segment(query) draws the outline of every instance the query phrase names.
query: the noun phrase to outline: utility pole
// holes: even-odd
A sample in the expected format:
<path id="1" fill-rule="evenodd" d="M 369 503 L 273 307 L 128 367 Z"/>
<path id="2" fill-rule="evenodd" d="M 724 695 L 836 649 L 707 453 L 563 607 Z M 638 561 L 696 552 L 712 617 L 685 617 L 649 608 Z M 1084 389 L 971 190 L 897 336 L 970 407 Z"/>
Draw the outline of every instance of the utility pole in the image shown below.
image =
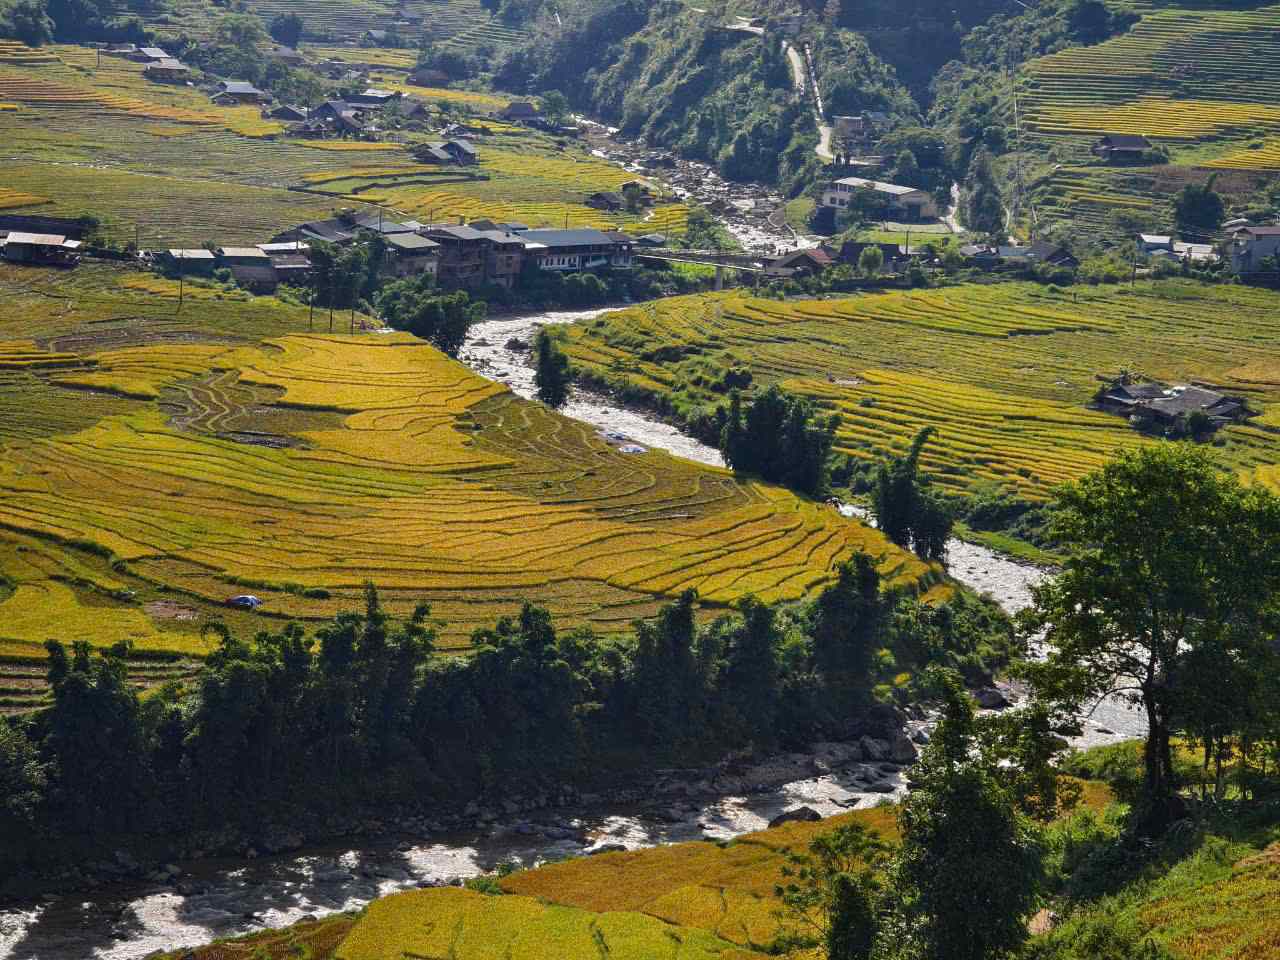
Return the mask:
<path id="1" fill-rule="evenodd" d="M 179 281 L 180 287 L 178 308 L 177 312 L 181 313 L 184 301 L 184 286 L 186 250 L 181 250 L 178 258 L 179 266 Z"/>
<path id="2" fill-rule="evenodd" d="M 316 281 L 314 264 L 312 264 L 311 271 L 311 287 L 309 301 L 309 314 L 308 331 L 313 332 L 314 311 L 316 292 Z"/>

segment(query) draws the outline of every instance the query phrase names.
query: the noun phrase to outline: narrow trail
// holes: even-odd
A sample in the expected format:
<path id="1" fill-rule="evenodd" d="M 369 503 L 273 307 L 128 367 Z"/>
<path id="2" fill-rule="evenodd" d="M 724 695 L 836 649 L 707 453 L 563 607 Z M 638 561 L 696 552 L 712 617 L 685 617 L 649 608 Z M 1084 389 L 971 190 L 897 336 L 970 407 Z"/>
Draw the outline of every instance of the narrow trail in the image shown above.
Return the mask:
<path id="1" fill-rule="evenodd" d="M 790 43 L 784 42 L 784 50 L 790 64 L 795 88 L 800 97 L 810 101 L 814 116 L 815 126 L 819 135 L 819 142 L 814 151 L 825 162 L 833 162 L 835 158 L 831 147 L 834 131 L 832 126 L 824 122 L 824 110 L 811 56 L 806 48 L 803 54 Z"/>

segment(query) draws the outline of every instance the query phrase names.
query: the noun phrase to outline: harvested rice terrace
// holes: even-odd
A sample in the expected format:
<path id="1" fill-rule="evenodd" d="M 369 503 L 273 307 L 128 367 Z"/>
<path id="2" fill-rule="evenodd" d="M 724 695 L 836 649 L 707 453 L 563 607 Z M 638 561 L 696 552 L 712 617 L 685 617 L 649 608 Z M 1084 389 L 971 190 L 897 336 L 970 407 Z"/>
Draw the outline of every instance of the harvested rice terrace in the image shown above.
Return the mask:
<path id="1" fill-rule="evenodd" d="M 934 425 L 939 438 L 926 449 L 925 465 L 947 489 L 961 493 L 989 483 L 1034 499 L 1045 498 L 1055 485 L 1097 467 L 1122 446 L 1145 441 L 1121 419 L 1087 408 L 1099 376 L 1125 368 L 1168 382 L 1207 381 L 1248 396 L 1255 409 L 1267 411 L 1280 404 L 1280 369 L 1273 364 L 1280 335 L 1276 295 L 1259 291 L 1176 282 L 1058 292 L 1031 284 L 1006 284 L 786 303 L 729 294 L 692 296 L 640 306 L 573 327 L 568 352 L 584 370 L 619 387 L 639 388 L 690 406 L 714 406 L 725 399 L 705 386 L 733 364 L 751 368 L 757 387 L 774 382 L 812 397 L 842 417 L 837 447 L 862 459 L 902 452 L 920 427 Z M 1223 463 L 1274 485 L 1280 442 L 1274 420 L 1267 417 L 1219 432 Z M 641 357 L 680 356 L 665 363 Z"/>
<path id="2" fill-rule="evenodd" d="M 770 600 L 801 599 L 828 581 L 836 565 L 861 548 L 873 552 L 891 581 L 944 592 L 937 572 L 824 505 L 659 453 L 624 454 L 583 425 L 520 399 L 410 337 L 305 334 L 306 312 L 268 299 L 190 297 L 181 317 L 173 316 L 172 283 L 140 275 L 85 266 L 33 290 L 25 270 L 0 268 L 6 310 L 0 316 L 0 356 L 13 366 L 0 380 L 0 405 L 35 386 L 35 425 L 0 423 L 0 573 L 13 588 L 0 598 L 0 643 L 27 652 L 50 636 L 108 644 L 128 638 L 140 650 L 201 654 L 209 648 L 198 628 L 215 614 L 249 631 L 263 620 L 218 606 L 228 595 L 249 591 L 263 597 L 267 617 L 326 618 L 358 601 L 363 582 L 374 579 L 394 611 L 405 612 L 426 599 L 444 626 L 444 644 L 464 647 L 472 630 L 514 610 L 526 598 L 548 605 L 559 620 L 617 633 L 687 587 L 697 589 L 711 609 L 752 593 Z"/>

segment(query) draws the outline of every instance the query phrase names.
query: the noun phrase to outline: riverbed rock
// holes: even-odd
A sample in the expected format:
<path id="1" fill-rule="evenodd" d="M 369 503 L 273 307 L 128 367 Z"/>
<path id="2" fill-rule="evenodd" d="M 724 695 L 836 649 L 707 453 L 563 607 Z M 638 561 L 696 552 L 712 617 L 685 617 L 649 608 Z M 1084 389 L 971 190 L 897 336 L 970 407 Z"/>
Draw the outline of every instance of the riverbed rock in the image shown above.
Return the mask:
<path id="1" fill-rule="evenodd" d="M 812 808 L 806 805 L 782 813 L 772 819 L 768 825 L 771 829 L 791 822 L 814 822 L 822 819 L 822 815 Z"/>
<path id="2" fill-rule="evenodd" d="M 890 794 L 895 792 L 895 786 L 887 781 L 878 781 L 869 784 L 864 788 L 866 792 L 881 794 Z"/>
<path id="3" fill-rule="evenodd" d="M 982 687 L 973 692 L 973 696 L 979 706 L 985 709 L 993 709 L 998 710 L 1008 708 L 1011 704 L 1003 692 L 994 687 Z"/>
<path id="4" fill-rule="evenodd" d="M 614 852 L 625 852 L 627 848 L 623 845 L 619 843 L 605 843 L 589 848 L 584 851 L 588 856 Z"/>
<path id="5" fill-rule="evenodd" d="M 866 736 L 862 736 L 858 742 L 864 759 L 872 761 L 881 761 L 889 759 L 891 749 L 887 741 Z"/>
<path id="6" fill-rule="evenodd" d="M 904 732 L 899 732 L 892 740 L 890 744 L 890 757 L 894 763 L 907 764 L 914 763 L 918 758 L 918 750 L 910 738 Z"/>

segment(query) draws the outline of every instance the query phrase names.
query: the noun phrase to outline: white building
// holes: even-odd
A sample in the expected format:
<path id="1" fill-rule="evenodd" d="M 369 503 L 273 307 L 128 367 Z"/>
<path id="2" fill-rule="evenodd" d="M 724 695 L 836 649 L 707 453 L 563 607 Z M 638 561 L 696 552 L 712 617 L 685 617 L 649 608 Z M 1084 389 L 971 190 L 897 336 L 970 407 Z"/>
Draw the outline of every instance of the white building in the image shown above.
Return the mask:
<path id="1" fill-rule="evenodd" d="M 915 188 L 887 183 L 856 177 L 847 177 L 833 182 L 823 193 L 822 202 L 824 206 L 839 209 L 846 208 L 855 192 L 862 190 L 871 190 L 886 201 L 890 216 L 908 222 L 936 219 L 940 214 L 937 203 L 928 192 Z"/>
<path id="2" fill-rule="evenodd" d="M 1232 268 L 1235 273 L 1252 273 L 1262 269 L 1264 260 L 1280 256 L 1280 226 L 1247 226 L 1235 232 L 1231 247 Z"/>

